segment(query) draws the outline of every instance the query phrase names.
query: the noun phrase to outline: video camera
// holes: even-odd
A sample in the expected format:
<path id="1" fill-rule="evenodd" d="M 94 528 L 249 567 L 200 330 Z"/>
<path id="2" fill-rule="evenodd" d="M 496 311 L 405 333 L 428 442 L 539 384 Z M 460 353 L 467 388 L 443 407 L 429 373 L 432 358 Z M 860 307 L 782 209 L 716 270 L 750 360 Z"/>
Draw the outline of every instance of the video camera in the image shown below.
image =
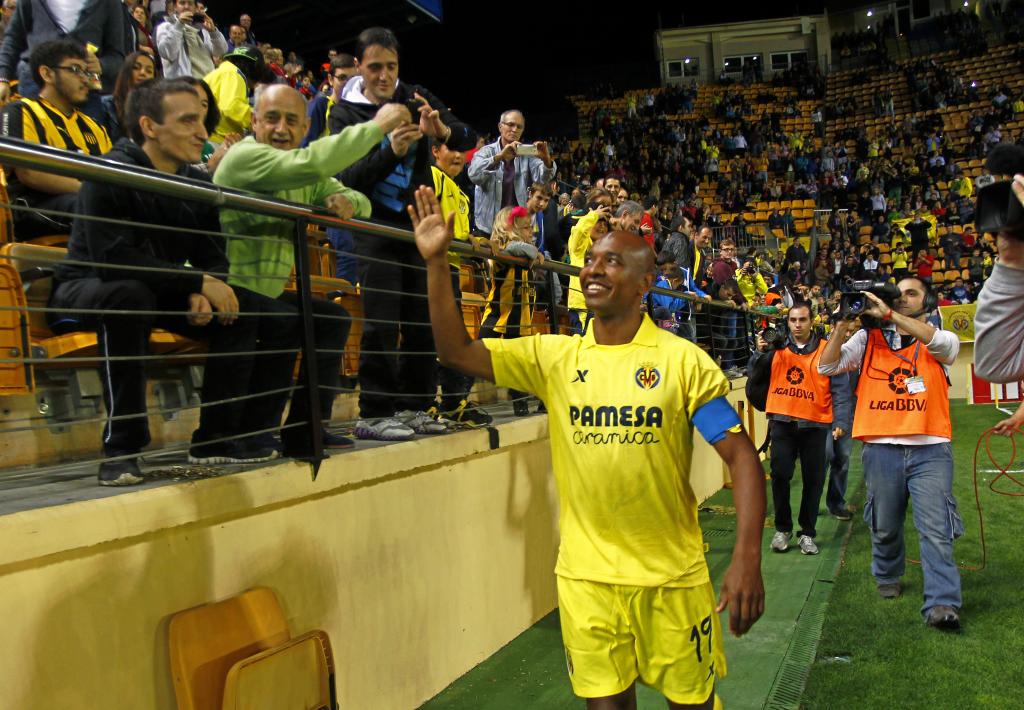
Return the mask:
<path id="1" fill-rule="evenodd" d="M 773 322 L 769 322 L 759 335 L 767 344 L 770 350 L 778 350 L 784 348 L 788 341 L 789 332 L 784 319 L 781 318 Z"/>
<path id="2" fill-rule="evenodd" d="M 1024 208 L 1012 190 L 1012 182 L 1007 180 L 995 182 L 978 190 L 975 217 L 976 228 L 979 234 L 1001 232 L 1024 239 Z M 986 160 L 986 166 L 993 175 L 1013 175 L 1024 171 L 1024 146 L 1003 143 L 993 147 Z"/>
<path id="3" fill-rule="evenodd" d="M 867 292 L 873 294 L 893 309 L 901 296 L 901 290 L 895 285 L 887 282 L 866 280 L 859 281 L 847 278 L 840 287 L 840 298 L 839 319 L 850 320 L 860 316 L 871 306 L 871 302 L 863 293 Z"/>

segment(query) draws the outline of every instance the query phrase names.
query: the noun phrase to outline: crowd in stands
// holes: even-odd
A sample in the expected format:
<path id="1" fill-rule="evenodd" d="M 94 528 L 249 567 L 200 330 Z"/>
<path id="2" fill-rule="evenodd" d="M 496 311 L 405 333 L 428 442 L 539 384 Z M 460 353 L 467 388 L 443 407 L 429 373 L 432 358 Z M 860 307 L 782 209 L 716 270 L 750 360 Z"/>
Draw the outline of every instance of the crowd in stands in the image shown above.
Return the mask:
<path id="1" fill-rule="evenodd" d="M 972 179 L 964 172 L 968 160 L 982 160 L 993 145 L 1022 138 L 1006 126 L 1024 114 L 1024 95 L 1007 85 L 990 88 L 987 109 L 969 111 L 967 144 L 947 141 L 942 109 L 979 100 L 978 88 L 938 62 L 922 61 L 903 65 L 912 112 L 897 116 L 892 93 L 879 92 L 873 112 L 888 123 L 829 131 L 827 119 L 854 115 L 864 108 L 826 97 L 824 77 L 803 63 L 762 84 L 753 65 L 739 84 L 699 88 L 695 84 L 629 93 L 619 110 L 602 106 L 582 115 L 590 141 L 525 141 L 527 116 L 512 108 L 499 116 L 493 142 L 462 121 L 425 87 L 399 81 L 399 44 L 387 29 L 366 30 L 351 55 L 331 49 L 323 63 L 311 67 L 299 56 L 256 40 L 249 14 L 223 29 L 195 0 L 106 2 L 103 7 L 118 23 L 56 16 L 48 23 L 26 24 L 37 3 L 21 0 L 0 44 L 0 100 L 19 97 L 4 108 L 4 135 L 135 164 L 323 207 L 345 218 L 360 216 L 408 229 L 406 207 L 417 184 L 433 184 L 443 209 L 456 215 L 455 237 L 529 260 L 531 266 L 492 264 L 481 332 L 486 337 L 514 338 L 531 327 L 538 304 L 565 303 L 570 329 L 582 332 L 588 319 L 578 281 L 549 280 L 532 268 L 548 258 L 581 266 L 590 243 L 612 229 L 641 233 L 657 256 L 660 287 L 690 293 L 690 298 L 652 296 L 647 307 L 668 328 L 713 348 L 724 369 L 737 370 L 746 362 L 745 311 L 773 314 L 799 300 L 810 302 L 815 323 L 829 327 L 842 285 L 849 280 L 888 281 L 910 273 L 942 283 L 942 303 L 970 303 L 991 271 L 996 254 L 973 230 L 974 193 L 994 179 L 986 170 Z M 413 245 L 331 229 L 326 237 L 336 251 L 336 275 L 363 287 L 358 437 L 391 440 L 444 431 L 446 417 L 474 425 L 491 421 L 467 399 L 472 383 L 436 365 L 425 300 L 401 296 L 426 291 L 424 272 L 404 267 L 421 261 Z M 296 307 L 284 287 L 293 266 L 290 229 L 225 211 L 218 220 L 227 237 L 222 256 L 177 253 L 163 260 L 177 268 L 231 273 L 222 287 L 250 292 L 256 309 L 292 312 Z M 36 210 L 14 210 L 15 237 L 24 240 L 58 231 L 70 232 L 80 260 L 106 258 L 75 214 L 82 182 L 15 167 L 5 172 L 10 200 Z M 271 435 L 228 450 L 216 448 L 216 438 L 241 434 L 209 424 L 194 441 L 198 460 L 257 459 L 282 446 Z M 159 106 L 137 106 L 156 84 L 163 94 L 194 93 L 201 112 L 176 134 L 165 128 Z M 230 300 L 215 286 L 189 292 L 190 325 Z M 145 433 L 134 430 L 106 453 L 128 458 L 144 445 Z M 284 403 L 274 400 L 251 425 L 266 432 L 279 424 Z M 63 290 L 63 302 L 78 309 L 97 302 L 97 293 Z M 322 364 L 321 381 L 337 386 L 338 358 Z M 808 244 L 811 205 L 828 213 L 815 225 L 816 240 Z M 735 305 L 710 321 L 704 299 Z M 231 236 L 256 233 L 275 240 L 269 248 Z M 345 312 L 320 304 L 319 314 L 342 319 Z M 232 372 L 235 396 L 252 388 Z M 526 414 L 525 398 L 513 393 L 516 414 Z M 301 442 L 286 436 L 285 452 L 298 453 Z M 352 442 L 324 431 L 326 439 L 344 448 Z M 864 47 L 863 38 L 844 38 L 842 47 Z M 197 142 L 186 151 L 161 141 Z M 332 397 L 324 396 L 323 417 L 330 418 Z M 763 214 L 763 224 L 750 224 L 754 209 Z M 465 263 L 452 259 L 453 281 Z M 398 357 L 382 357 L 400 343 Z"/>

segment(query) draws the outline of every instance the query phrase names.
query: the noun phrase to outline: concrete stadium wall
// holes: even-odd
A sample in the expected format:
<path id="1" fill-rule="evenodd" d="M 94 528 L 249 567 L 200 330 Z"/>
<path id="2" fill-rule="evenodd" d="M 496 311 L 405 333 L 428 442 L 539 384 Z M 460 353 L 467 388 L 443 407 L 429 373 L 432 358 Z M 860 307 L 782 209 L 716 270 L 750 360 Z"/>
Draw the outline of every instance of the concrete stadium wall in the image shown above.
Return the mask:
<path id="1" fill-rule="evenodd" d="M 315 483 L 307 466 L 289 462 L 224 477 L 170 485 L 0 517 L 0 608 L 5 609 L 5 642 L 0 649 L 0 707 L 22 710 L 120 708 L 170 709 L 176 707 L 169 666 L 167 627 L 172 613 L 263 585 L 276 590 L 293 634 L 320 627 L 330 633 L 337 664 L 341 707 L 390 710 L 417 707 L 556 607 L 553 568 L 558 546 L 557 509 L 545 417 L 532 417 L 500 426 L 500 447 L 491 451 L 487 431 L 474 431 L 351 452 L 325 462 Z M 723 464 L 699 436 L 692 470 L 701 474 L 703 498 L 721 488 Z M 752 418 L 758 439 L 764 435 L 763 418 Z"/>

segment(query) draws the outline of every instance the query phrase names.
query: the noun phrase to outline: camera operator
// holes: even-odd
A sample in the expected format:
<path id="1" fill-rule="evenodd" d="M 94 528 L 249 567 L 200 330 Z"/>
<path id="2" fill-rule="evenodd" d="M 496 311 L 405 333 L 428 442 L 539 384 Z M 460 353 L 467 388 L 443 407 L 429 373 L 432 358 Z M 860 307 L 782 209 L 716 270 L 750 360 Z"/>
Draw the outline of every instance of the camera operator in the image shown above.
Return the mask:
<path id="1" fill-rule="evenodd" d="M 761 333 L 756 337 L 757 351 L 751 355 L 750 371 L 755 371 L 761 358 L 771 358 L 766 412 L 770 423 L 772 488 L 776 532 L 771 542 L 773 552 L 786 552 L 794 529 L 790 501 L 790 483 L 799 457 L 803 483 L 798 521 L 800 525 L 797 544 L 804 555 L 815 555 L 819 550 L 814 541 L 819 507 L 825 481 L 826 445 L 828 436 L 842 436 L 851 426 L 851 394 L 847 378 L 838 378 L 834 381 L 818 372 L 818 363 L 826 343 L 813 331 L 811 305 L 805 301 L 796 301 L 786 317 L 790 335 L 772 351 Z"/>
<path id="2" fill-rule="evenodd" d="M 820 374 L 829 375 L 860 370 L 852 436 L 864 442 L 862 460 L 868 495 L 863 516 L 872 534 L 872 570 L 881 598 L 895 598 L 901 594 L 900 580 L 905 570 L 904 522 L 908 497 L 913 505 L 914 523 L 919 535 L 924 583 L 923 617 L 928 625 L 948 631 L 960 628 L 961 587 L 959 572 L 953 557 L 953 540 L 964 532 L 952 490 L 953 467 L 947 369 L 954 362 L 959 350 L 959 338 L 953 333 L 936 329 L 924 320 L 937 301 L 926 283 L 915 277 L 907 277 L 896 284 L 901 294 L 891 307 L 871 292 L 863 292 L 866 306 L 862 314 L 880 320 L 880 327 L 859 330 L 845 340 L 852 327 L 850 320 L 839 320 L 817 366 Z"/>

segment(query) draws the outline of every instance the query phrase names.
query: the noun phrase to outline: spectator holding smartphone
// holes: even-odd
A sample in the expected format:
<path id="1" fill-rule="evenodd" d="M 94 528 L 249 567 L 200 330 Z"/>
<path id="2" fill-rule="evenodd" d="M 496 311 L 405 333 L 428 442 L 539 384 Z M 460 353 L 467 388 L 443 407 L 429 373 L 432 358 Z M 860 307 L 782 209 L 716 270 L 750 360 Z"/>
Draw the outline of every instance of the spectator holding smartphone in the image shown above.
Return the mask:
<path id="1" fill-rule="evenodd" d="M 201 79 L 215 69 L 215 59 L 224 56 L 228 50 L 227 41 L 210 16 L 197 11 L 195 0 L 174 0 L 173 10 L 155 30 L 155 39 L 163 65 L 164 77 L 169 79 L 185 76 Z"/>
<path id="2" fill-rule="evenodd" d="M 526 206 L 528 198 L 528 187 L 535 182 L 549 183 L 553 178 L 557 167 L 551 156 L 546 142 L 540 141 L 533 144 L 526 144 L 519 142 L 525 129 L 525 119 L 521 111 L 510 109 L 501 114 L 498 126 L 500 136 L 498 140 L 479 149 L 474 155 L 468 170 L 468 177 L 475 186 L 475 227 L 482 234 L 490 235 L 497 212 L 504 207 Z"/>

